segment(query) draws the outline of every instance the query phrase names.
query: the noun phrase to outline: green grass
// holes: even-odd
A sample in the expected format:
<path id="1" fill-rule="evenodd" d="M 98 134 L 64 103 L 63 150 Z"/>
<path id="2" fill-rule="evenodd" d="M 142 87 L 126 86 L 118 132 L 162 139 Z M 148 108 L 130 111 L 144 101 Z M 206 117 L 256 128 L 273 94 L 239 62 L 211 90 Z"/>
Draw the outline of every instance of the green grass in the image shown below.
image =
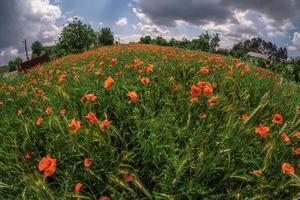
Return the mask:
<path id="1" fill-rule="evenodd" d="M 243 76 L 239 75 L 247 66 L 238 64 L 232 58 L 172 48 L 141 45 L 123 45 L 102 48 L 81 54 L 67 56 L 41 66 L 21 75 L 5 79 L 0 79 L 0 102 L 4 102 L 0 110 L 0 196 L 4 199 L 99 199 L 103 194 L 113 199 L 277 199 L 290 199 L 299 197 L 300 186 L 299 173 L 299 155 L 292 155 L 291 149 L 299 147 L 300 143 L 294 133 L 300 129 L 300 113 L 296 111 L 300 103 L 300 86 L 293 83 L 284 82 L 280 76 L 269 77 L 267 70 L 264 76 L 258 73 L 255 66 Z M 212 95 L 201 94 L 199 103 L 191 103 L 190 86 L 201 80 L 218 84 Z M 57 160 L 57 168 L 53 175 L 46 177 L 38 170 L 39 161 L 46 155 L 50 155 Z M 112 124 L 104 130 L 88 122 L 85 117 L 88 112 L 96 113 L 100 123 L 105 119 L 111 120 Z M 255 128 L 261 124 L 271 127 L 266 140 L 255 133 Z M 68 126 L 72 118 L 82 121 L 79 131 L 74 134 Z M 284 162 L 290 163 L 296 170 L 295 174 L 283 174 L 281 167 Z M 283 124 L 272 124 L 272 115 L 279 112 L 284 118 Z M 104 88 L 104 81 L 111 75 L 116 82 L 109 91 Z M 130 99 L 126 94 L 130 91 L 136 91 L 140 100 L 136 103 L 129 103 Z M 96 102 L 79 101 L 87 93 L 95 94 L 97 98 Z M 285 143 L 279 135 L 284 131 L 291 138 L 291 143 Z M 219 103 L 214 107 L 210 107 L 207 100 L 217 96 Z M 73 189 L 78 181 L 84 185 L 80 193 L 76 194 Z M 207 65 L 211 70 L 209 74 L 201 74 L 198 69 Z M 144 85 L 138 80 L 139 76 L 150 78 L 150 84 Z M 85 168 L 83 162 L 86 157 L 94 160 L 89 168 Z M 140 72 L 150 64 L 154 64 L 153 73 Z M 133 181 L 127 183 L 123 177 L 127 172 L 134 176 Z M 251 118 L 246 122 L 241 119 L 241 115 L 246 113 Z M 59 84 L 59 75 L 67 74 L 65 81 Z M 53 114 L 47 116 L 45 109 L 52 106 Z M 40 115 L 43 119 L 43 123 L 37 127 L 36 122 Z M 264 171 L 260 176 L 251 172 L 260 169 Z M 204 113 L 208 116 L 203 119 L 198 118 L 200 113 Z M 117 64 L 109 66 L 113 58 L 117 59 Z M 178 86 L 178 92 L 171 91 L 174 84 Z M 66 114 L 62 116 L 59 111 L 66 108 Z M 25 160 L 26 152 L 30 152 L 31 157 Z M 144 62 L 134 66 L 136 59 Z M 99 62 L 105 62 L 105 67 L 99 67 Z M 234 75 L 228 75 L 229 70 L 233 71 Z M 16 115 L 20 109 L 23 115 Z"/>

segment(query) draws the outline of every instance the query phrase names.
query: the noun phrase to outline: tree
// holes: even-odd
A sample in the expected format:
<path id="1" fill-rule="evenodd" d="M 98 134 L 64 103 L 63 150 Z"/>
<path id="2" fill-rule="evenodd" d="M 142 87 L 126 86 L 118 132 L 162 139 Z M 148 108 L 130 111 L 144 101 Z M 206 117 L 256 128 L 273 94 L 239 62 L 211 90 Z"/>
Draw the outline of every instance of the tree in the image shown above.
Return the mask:
<path id="1" fill-rule="evenodd" d="M 42 43 L 38 41 L 36 41 L 31 45 L 32 53 L 32 58 L 37 57 L 41 55 L 43 50 L 44 50 Z"/>
<path id="2" fill-rule="evenodd" d="M 152 40 L 151 36 L 147 35 L 148 36 L 142 37 L 140 39 L 140 43 L 145 44 L 149 44 L 153 41 Z"/>
<path id="3" fill-rule="evenodd" d="M 77 18 L 74 18 L 73 22 L 64 27 L 62 32 L 58 40 L 58 44 L 57 45 L 58 49 L 63 49 L 68 53 L 76 53 L 81 52 L 85 50 L 88 50 L 91 46 L 95 46 L 97 43 L 96 35 L 95 31 L 91 28 L 91 26 L 82 22 Z"/>
<path id="4" fill-rule="evenodd" d="M 168 44 L 167 40 L 165 39 L 161 36 L 157 36 L 153 41 L 153 43 L 154 43 L 161 46 L 167 46 Z"/>
<path id="5" fill-rule="evenodd" d="M 210 51 L 216 51 L 219 46 L 220 46 L 219 44 L 220 40 L 219 35 L 217 32 L 216 34 L 212 35 L 210 39 Z"/>
<path id="6" fill-rule="evenodd" d="M 110 28 L 106 27 L 105 27 L 100 30 L 98 38 L 99 44 L 104 45 L 113 45 L 114 43 L 114 38 L 113 33 Z"/>
<path id="7" fill-rule="evenodd" d="M 22 59 L 18 57 L 14 60 L 9 61 L 8 65 L 9 69 L 10 72 L 16 70 L 18 67 L 18 70 L 21 63 L 22 63 Z"/>

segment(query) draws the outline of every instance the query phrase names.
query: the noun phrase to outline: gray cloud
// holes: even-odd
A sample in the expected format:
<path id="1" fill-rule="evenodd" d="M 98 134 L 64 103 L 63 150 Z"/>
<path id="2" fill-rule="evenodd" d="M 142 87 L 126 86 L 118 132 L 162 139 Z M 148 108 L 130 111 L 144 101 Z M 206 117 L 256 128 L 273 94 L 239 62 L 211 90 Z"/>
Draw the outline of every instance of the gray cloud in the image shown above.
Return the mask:
<path id="1" fill-rule="evenodd" d="M 229 20 L 234 22 L 233 14 L 235 10 L 239 10 L 243 11 L 250 10 L 258 12 L 276 20 L 281 21 L 295 17 L 300 15 L 300 1 L 296 0 L 248 0 L 174 0 L 140 0 L 140 5 L 143 11 L 154 23 L 162 25 L 172 26 L 176 26 L 175 20 L 184 20 L 187 22 L 198 25 L 202 25 L 210 21 L 220 24 L 225 23 Z"/>

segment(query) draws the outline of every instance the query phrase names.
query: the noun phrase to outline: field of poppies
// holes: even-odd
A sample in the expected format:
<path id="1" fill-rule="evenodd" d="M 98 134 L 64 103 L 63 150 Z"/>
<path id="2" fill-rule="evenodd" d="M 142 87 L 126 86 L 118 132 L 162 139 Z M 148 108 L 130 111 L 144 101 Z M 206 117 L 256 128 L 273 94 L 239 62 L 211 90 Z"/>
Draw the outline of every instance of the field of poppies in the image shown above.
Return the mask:
<path id="1" fill-rule="evenodd" d="M 183 200 L 189 199 L 300 199 L 300 87 L 294 83 L 287 82 L 279 76 L 266 69 L 242 63 L 237 59 L 195 51 L 188 51 L 180 49 L 147 45 L 130 44 L 102 48 L 79 54 L 69 55 L 16 76 L 0 79 L 0 191 L 1 199 L 98 199 L 102 200 L 135 199 Z"/>

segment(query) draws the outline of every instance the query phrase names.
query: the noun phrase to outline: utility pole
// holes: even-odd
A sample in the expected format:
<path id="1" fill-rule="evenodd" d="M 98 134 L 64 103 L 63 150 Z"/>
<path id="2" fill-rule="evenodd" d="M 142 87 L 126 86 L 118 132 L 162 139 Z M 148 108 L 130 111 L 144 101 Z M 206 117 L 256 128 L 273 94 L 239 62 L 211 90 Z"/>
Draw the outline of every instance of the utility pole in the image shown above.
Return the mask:
<path id="1" fill-rule="evenodd" d="M 27 60 L 29 60 L 27 48 L 27 45 L 26 38 L 23 42 L 25 45 L 26 56 Z"/>

